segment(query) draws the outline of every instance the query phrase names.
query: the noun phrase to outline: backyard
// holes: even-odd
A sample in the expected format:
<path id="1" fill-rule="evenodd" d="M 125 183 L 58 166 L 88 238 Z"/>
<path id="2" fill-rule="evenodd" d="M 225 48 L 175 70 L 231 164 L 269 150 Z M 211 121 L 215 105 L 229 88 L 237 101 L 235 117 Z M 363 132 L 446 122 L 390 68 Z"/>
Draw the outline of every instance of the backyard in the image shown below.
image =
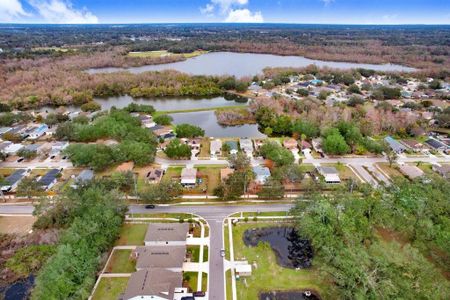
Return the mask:
<path id="1" fill-rule="evenodd" d="M 260 243 L 255 247 L 248 247 L 244 244 L 243 237 L 244 232 L 248 229 L 259 227 L 275 226 L 270 222 L 249 224 L 240 224 L 233 227 L 233 236 L 235 260 L 246 260 L 253 265 L 252 275 L 243 279 L 237 280 L 237 298 L 245 300 L 253 300 L 258 298 L 259 293 L 264 291 L 297 290 L 301 290 L 306 289 L 316 291 L 324 298 L 330 293 L 328 284 L 324 284 L 320 279 L 317 272 L 313 266 L 311 269 L 299 269 L 299 270 L 284 268 L 277 264 L 276 257 L 271 247 L 266 243 Z"/>
<path id="2" fill-rule="evenodd" d="M 119 299 L 120 294 L 122 294 L 126 289 L 129 278 L 127 277 L 119 277 L 107 278 L 103 277 L 100 281 L 93 295 L 92 300 L 104 300 Z"/>

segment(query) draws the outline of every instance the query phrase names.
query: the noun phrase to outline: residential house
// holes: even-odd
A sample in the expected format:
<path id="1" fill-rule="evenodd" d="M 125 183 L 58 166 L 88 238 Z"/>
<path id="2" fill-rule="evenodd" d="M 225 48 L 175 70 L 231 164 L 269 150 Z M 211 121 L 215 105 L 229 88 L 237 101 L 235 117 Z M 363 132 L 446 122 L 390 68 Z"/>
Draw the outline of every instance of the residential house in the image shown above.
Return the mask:
<path id="1" fill-rule="evenodd" d="M 42 136 L 46 134 L 46 133 L 49 129 L 48 125 L 46 124 L 40 124 L 40 125 L 33 129 L 29 134 L 28 138 L 31 139 L 37 139 Z"/>
<path id="2" fill-rule="evenodd" d="M 63 150 L 69 146 L 69 142 L 61 141 L 59 141 L 52 144 L 50 154 L 51 156 L 55 156 L 62 152 Z"/>
<path id="3" fill-rule="evenodd" d="M 140 120 L 143 127 L 147 128 L 151 128 L 156 126 L 157 125 L 153 120 L 153 119 L 151 115 L 139 115 L 138 117 Z"/>
<path id="4" fill-rule="evenodd" d="M 255 139 L 254 141 L 253 139 L 254 149 L 255 151 L 259 151 L 259 150 L 261 147 L 267 140 L 263 139 Z"/>
<path id="5" fill-rule="evenodd" d="M 162 268 L 174 272 L 181 272 L 184 263 L 186 259 L 186 245 L 176 246 L 172 246 L 163 245 L 161 246 L 145 246 L 137 247 L 133 253 L 136 258 L 136 270 L 148 269 L 153 268 Z"/>
<path id="6" fill-rule="evenodd" d="M 0 130 L 0 136 L 12 130 L 12 128 L 10 127 L 1 127 Z"/>
<path id="7" fill-rule="evenodd" d="M 319 174 L 323 176 L 326 183 L 335 184 L 337 184 L 341 182 L 341 180 L 339 176 L 339 173 L 335 167 L 320 166 L 316 167 L 316 168 Z"/>
<path id="8" fill-rule="evenodd" d="M 404 152 L 408 149 L 405 146 L 390 136 L 388 136 L 384 138 L 384 140 L 395 153 L 399 154 Z"/>
<path id="9" fill-rule="evenodd" d="M 256 178 L 255 177 L 255 182 L 259 184 L 264 184 L 268 179 L 271 175 L 269 168 L 260 166 L 256 166 L 254 167 L 253 168 L 253 173 L 255 174 Z"/>
<path id="10" fill-rule="evenodd" d="M 234 262 L 236 275 L 237 275 L 240 277 L 247 277 L 252 275 L 252 266 L 246 261 L 236 261 Z"/>
<path id="11" fill-rule="evenodd" d="M 307 149 L 311 149 L 312 147 L 310 143 L 304 140 L 303 139 L 300 143 L 300 145 L 302 150 Z"/>
<path id="12" fill-rule="evenodd" d="M 220 170 L 220 177 L 222 182 L 223 182 L 227 179 L 228 179 L 229 176 L 234 173 L 234 170 L 230 168 L 224 168 Z"/>
<path id="13" fill-rule="evenodd" d="M 172 128 L 169 126 L 164 126 L 158 125 L 151 128 L 149 129 L 160 139 L 171 139 L 175 138 L 175 135 Z"/>
<path id="14" fill-rule="evenodd" d="M 188 237 L 189 225 L 188 223 L 149 223 L 146 234 L 144 240 L 145 246 L 185 246 L 187 237 Z"/>
<path id="15" fill-rule="evenodd" d="M 58 169 L 51 169 L 43 176 L 39 179 L 37 183 L 39 187 L 43 190 L 48 190 L 52 188 L 56 183 L 57 181 L 57 177 L 60 173 L 60 170 Z"/>
<path id="16" fill-rule="evenodd" d="M 283 145 L 286 149 L 291 150 L 298 150 L 298 143 L 295 139 L 291 138 L 283 141 Z"/>
<path id="17" fill-rule="evenodd" d="M 75 179 L 74 182 L 75 183 L 70 186 L 73 188 L 77 188 L 79 185 L 84 184 L 94 179 L 94 173 L 93 171 L 89 169 L 84 169 L 86 170 L 82 170 Z"/>
<path id="18" fill-rule="evenodd" d="M 422 151 L 424 147 L 423 144 L 422 144 L 415 140 L 402 140 L 401 143 L 406 146 L 406 147 L 412 151 L 417 152 Z"/>
<path id="19" fill-rule="evenodd" d="M 418 167 L 404 164 L 405 165 L 400 165 L 399 168 L 400 172 L 406 176 L 411 179 L 415 179 L 416 178 L 424 175 L 424 172 L 419 168 Z"/>
<path id="20" fill-rule="evenodd" d="M 24 169 L 19 169 L 7 177 L 5 179 L 1 185 L 1 191 L 4 192 L 9 192 L 15 190 L 23 178 L 27 175 L 28 171 Z"/>
<path id="21" fill-rule="evenodd" d="M 221 155 L 222 144 L 221 140 L 217 139 L 210 142 L 210 153 L 212 157 L 216 157 L 220 155 Z"/>
<path id="22" fill-rule="evenodd" d="M 251 157 L 253 154 L 253 144 L 251 140 L 249 139 L 245 139 L 243 138 L 239 140 L 240 149 L 248 156 Z"/>
<path id="23" fill-rule="evenodd" d="M 197 174 L 197 169 L 195 168 L 189 167 L 187 168 L 183 168 L 181 174 L 181 184 L 186 187 L 190 187 L 195 186 L 196 182 Z"/>
<path id="24" fill-rule="evenodd" d="M 116 167 L 116 172 L 126 173 L 128 172 L 132 172 L 132 171 L 134 167 L 134 162 L 132 161 L 128 162 L 125 162 L 121 164 Z"/>
<path id="25" fill-rule="evenodd" d="M 226 141 L 225 144 L 228 145 L 229 151 L 230 154 L 233 155 L 238 153 L 238 143 L 235 141 Z"/>
<path id="26" fill-rule="evenodd" d="M 186 294 L 186 289 L 182 289 L 183 277 L 181 272 L 173 272 L 160 268 L 154 268 L 152 269 L 146 269 L 135 272 L 130 277 L 125 292 L 120 296 L 119 300 L 144 300 L 148 299 L 157 300 L 173 300 L 181 290 L 183 294 Z"/>
<path id="27" fill-rule="evenodd" d="M 424 142 L 430 147 L 435 150 L 445 151 L 448 147 L 446 144 L 436 139 L 432 138 L 429 139 Z"/>
<path id="28" fill-rule="evenodd" d="M 12 144 L 8 144 L 4 149 L 3 152 L 8 155 L 14 155 L 20 150 L 23 148 L 23 145 L 21 144 L 10 143 Z"/>
<path id="29" fill-rule="evenodd" d="M 151 184 L 160 182 L 164 174 L 164 172 L 162 169 L 156 168 L 150 168 L 146 175 L 146 182 Z"/>
<path id="30" fill-rule="evenodd" d="M 433 165 L 432 167 L 433 171 L 437 172 L 439 174 L 443 177 L 447 179 L 450 179 L 450 164 L 445 164 L 440 166 L 438 165 Z"/>

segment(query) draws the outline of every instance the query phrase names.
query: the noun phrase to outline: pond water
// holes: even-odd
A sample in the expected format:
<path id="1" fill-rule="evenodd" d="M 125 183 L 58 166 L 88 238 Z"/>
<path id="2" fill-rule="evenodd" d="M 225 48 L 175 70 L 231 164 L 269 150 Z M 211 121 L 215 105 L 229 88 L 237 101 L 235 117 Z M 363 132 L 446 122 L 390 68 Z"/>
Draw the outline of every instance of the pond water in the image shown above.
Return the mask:
<path id="1" fill-rule="evenodd" d="M 237 98 L 230 95 L 210 98 L 195 98 L 173 97 L 142 98 L 134 98 L 128 95 L 120 96 L 104 98 L 95 98 L 94 101 L 100 104 L 103 110 L 108 110 L 114 106 L 117 108 L 123 108 L 127 106 L 131 103 L 151 105 L 158 111 L 179 110 L 209 108 L 227 106 L 242 105 L 246 105 L 249 99 L 245 98 Z M 54 111 L 58 107 L 50 106 L 42 106 L 39 111 Z M 71 105 L 65 107 L 71 111 L 80 111 L 80 107 Z"/>
<path id="2" fill-rule="evenodd" d="M 315 60 L 299 56 L 284 56 L 265 54 L 242 53 L 224 52 L 212 52 L 182 61 L 173 63 L 154 65 L 147 65 L 138 67 L 122 68 L 98 68 L 88 69 L 87 72 L 91 74 L 100 73 L 108 73 L 120 71 L 128 71 L 132 73 L 140 73 L 148 71 L 158 71 L 171 69 L 190 74 L 197 75 L 233 75 L 237 77 L 250 76 L 260 74 L 265 67 L 303 67 L 314 64 L 320 67 L 327 67 L 343 69 L 360 68 L 371 69 L 381 71 L 399 71 L 410 72 L 416 69 L 399 65 L 391 64 L 375 65 L 377 64 L 365 64 Z"/>
<path id="3" fill-rule="evenodd" d="M 246 230 L 243 237 L 245 245 L 250 246 L 257 246 L 259 242 L 268 242 L 275 253 L 277 258 L 277 263 L 283 267 L 290 268 L 306 268 L 310 267 L 313 256 L 313 250 L 309 240 L 301 238 L 292 227 L 268 227 L 266 228 L 259 228 Z"/>
<path id="4" fill-rule="evenodd" d="M 275 291 L 273 292 L 268 292 L 260 293 L 259 298 L 261 300 L 318 300 L 321 298 L 312 293 L 308 297 L 305 293 L 305 291 Z"/>
<path id="5" fill-rule="evenodd" d="M 254 124 L 247 124 L 239 126 L 222 126 L 218 124 L 216 116 L 214 111 L 202 111 L 200 112 L 176 113 L 170 114 L 173 118 L 173 123 L 177 125 L 178 124 L 188 123 L 189 124 L 198 126 L 205 130 L 205 135 L 209 137 L 237 137 L 242 138 L 246 137 L 253 138 L 262 138 L 267 137 L 258 130 L 258 125 Z"/>
<path id="6" fill-rule="evenodd" d="M 27 279 L 19 281 L 16 282 L 7 287 L 2 291 L 1 290 L 0 297 L 1 299 L 10 300 L 23 300 L 28 299 L 29 294 L 34 284 L 34 276 L 32 275 L 27 278 Z"/>

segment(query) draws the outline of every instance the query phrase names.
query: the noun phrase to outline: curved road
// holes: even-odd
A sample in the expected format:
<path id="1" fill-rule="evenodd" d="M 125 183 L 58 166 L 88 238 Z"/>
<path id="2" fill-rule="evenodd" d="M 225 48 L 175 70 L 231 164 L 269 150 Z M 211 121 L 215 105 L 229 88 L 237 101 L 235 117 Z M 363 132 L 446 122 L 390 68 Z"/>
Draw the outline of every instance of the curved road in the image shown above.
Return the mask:
<path id="1" fill-rule="evenodd" d="M 150 210 L 141 205 L 129 205 L 129 214 L 138 213 L 190 213 L 201 216 L 208 222 L 210 230 L 210 248 L 208 282 L 209 299 L 220 300 L 225 300 L 225 275 L 224 258 L 220 256 L 220 250 L 224 247 L 223 232 L 223 222 L 226 217 L 234 213 L 243 211 L 248 212 L 259 212 L 282 211 L 287 211 L 293 207 L 293 204 L 262 204 L 258 205 L 232 205 L 186 206 L 158 206 L 154 209 Z M 0 214 L 21 215 L 31 215 L 34 209 L 33 205 L 0 205 Z"/>

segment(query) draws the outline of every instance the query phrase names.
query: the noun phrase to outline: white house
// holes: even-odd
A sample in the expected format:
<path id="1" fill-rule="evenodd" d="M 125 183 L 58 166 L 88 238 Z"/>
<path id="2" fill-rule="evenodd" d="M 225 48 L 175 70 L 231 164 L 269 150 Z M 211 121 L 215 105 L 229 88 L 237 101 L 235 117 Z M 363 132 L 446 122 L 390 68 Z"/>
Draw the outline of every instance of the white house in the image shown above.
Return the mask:
<path id="1" fill-rule="evenodd" d="M 216 157 L 221 154 L 222 143 L 221 140 L 217 139 L 212 141 L 211 140 L 210 147 L 210 153 L 212 157 Z"/>

